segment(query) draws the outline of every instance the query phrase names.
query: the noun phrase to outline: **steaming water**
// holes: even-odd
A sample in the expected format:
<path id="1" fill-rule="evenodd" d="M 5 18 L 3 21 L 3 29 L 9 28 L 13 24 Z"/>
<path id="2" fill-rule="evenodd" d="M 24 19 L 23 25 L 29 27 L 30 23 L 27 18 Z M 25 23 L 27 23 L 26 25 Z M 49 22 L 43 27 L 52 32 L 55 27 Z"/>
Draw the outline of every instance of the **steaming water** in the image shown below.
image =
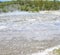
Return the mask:
<path id="1" fill-rule="evenodd" d="M 14 11 L 13 13 L 9 13 L 3 14 L 0 15 L 0 54 L 3 55 L 10 55 L 8 54 L 12 55 L 11 54 L 15 55 L 19 55 L 20 54 L 25 55 L 29 53 L 33 53 L 39 51 L 40 51 L 53 46 L 60 45 L 60 16 L 58 15 L 51 14 L 47 14 L 33 13 L 24 12 L 24 15 L 22 11 L 22 13 L 18 13 L 17 11 L 16 15 Z"/>

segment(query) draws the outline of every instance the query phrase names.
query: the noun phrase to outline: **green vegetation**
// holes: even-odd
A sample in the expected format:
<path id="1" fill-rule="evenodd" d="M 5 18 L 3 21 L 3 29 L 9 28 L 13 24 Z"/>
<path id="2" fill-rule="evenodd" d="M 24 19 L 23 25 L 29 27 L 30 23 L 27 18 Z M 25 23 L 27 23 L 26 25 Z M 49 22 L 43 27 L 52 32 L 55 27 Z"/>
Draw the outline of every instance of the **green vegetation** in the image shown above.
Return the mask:
<path id="1" fill-rule="evenodd" d="M 55 0 L 54 1 L 50 1 L 46 0 L 47 1 L 39 0 L 32 0 L 34 1 L 30 0 L 18 0 L 14 1 L 15 0 L 8 2 L 0 2 L 0 12 L 4 11 L 3 12 L 18 10 L 25 11 L 33 11 L 34 13 L 34 11 L 47 10 L 59 10 L 60 8 L 60 2 Z"/>
<path id="2" fill-rule="evenodd" d="M 56 55 L 60 55 L 60 47 L 59 49 L 56 49 L 52 52 Z"/>

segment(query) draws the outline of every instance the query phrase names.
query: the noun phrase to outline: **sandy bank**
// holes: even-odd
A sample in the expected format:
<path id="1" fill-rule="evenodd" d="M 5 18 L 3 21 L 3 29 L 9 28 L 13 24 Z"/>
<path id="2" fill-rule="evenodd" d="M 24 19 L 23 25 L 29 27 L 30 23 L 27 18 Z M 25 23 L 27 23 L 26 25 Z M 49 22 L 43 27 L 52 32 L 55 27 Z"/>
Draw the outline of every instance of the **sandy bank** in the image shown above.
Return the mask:
<path id="1" fill-rule="evenodd" d="M 20 15 L 23 14 L 21 15 L 28 14 L 26 15 L 31 14 L 36 14 L 36 13 L 40 14 L 38 13 L 43 14 L 49 14 L 60 15 L 60 10 L 55 10 L 51 11 L 43 11 L 35 12 L 31 12 L 21 11 L 17 11 L 4 13 L 0 13 L 0 16 L 11 15 Z"/>

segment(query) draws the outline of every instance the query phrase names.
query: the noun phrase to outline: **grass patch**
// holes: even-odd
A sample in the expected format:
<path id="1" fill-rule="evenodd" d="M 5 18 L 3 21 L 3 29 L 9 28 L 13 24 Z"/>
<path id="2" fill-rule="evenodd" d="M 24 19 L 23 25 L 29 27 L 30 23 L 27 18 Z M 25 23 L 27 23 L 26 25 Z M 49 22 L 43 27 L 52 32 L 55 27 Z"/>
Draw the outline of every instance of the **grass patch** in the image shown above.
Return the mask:
<path id="1" fill-rule="evenodd" d="M 3 12 L 7 12 L 7 11 L 10 11 L 10 9 L 12 9 L 12 6 L 15 10 L 17 6 L 17 10 L 21 10 L 21 11 L 33 11 L 34 12 L 34 11 L 40 11 L 40 10 L 59 10 L 60 9 L 60 2 L 57 1 L 55 2 L 54 1 L 39 1 L 39 0 L 37 0 L 36 1 L 34 0 L 34 1 L 29 1 L 29 0 L 27 0 L 25 1 L 25 0 L 22 1 L 22 0 L 17 0 L 17 1 L 10 1 L 10 2 L 0 2 L 0 9 L 2 9 Z M 13 5 L 16 5 L 16 7 L 13 6 Z M 11 7 L 10 9 L 8 9 L 9 7 Z M 7 6 L 8 8 L 5 8 Z M 8 10 L 6 11 L 6 10 Z M 18 5 L 18 6 L 17 5 Z"/>
<path id="2" fill-rule="evenodd" d="M 60 55 L 60 48 L 58 49 L 53 50 L 53 54 L 58 55 Z"/>

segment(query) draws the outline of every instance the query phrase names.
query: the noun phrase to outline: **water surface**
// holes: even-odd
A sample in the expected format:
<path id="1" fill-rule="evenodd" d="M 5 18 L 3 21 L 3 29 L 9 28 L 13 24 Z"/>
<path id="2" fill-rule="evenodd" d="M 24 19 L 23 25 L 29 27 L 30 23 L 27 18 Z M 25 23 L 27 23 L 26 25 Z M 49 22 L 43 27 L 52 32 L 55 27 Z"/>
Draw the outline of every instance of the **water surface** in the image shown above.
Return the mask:
<path id="1" fill-rule="evenodd" d="M 41 14 L 35 13 L 37 14 L 30 14 L 32 13 L 26 14 L 26 12 L 23 16 L 23 14 L 15 15 L 17 14 L 12 15 L 8 15 L 8 16 L 4 14 L 4 17 L 2 14 L 0 17 L 0 54 L 3 55 L 13 55 L 11 54 L 16 55 L 20 55 L 18 54 L 24 55 L 40 51 L 42 51 L 47 48 L 58 45 L 60 45 L 60 20 L 59 22 L 60 18 L 59 19 L 60 16 L 56 15 L 46 14 Z"/>

